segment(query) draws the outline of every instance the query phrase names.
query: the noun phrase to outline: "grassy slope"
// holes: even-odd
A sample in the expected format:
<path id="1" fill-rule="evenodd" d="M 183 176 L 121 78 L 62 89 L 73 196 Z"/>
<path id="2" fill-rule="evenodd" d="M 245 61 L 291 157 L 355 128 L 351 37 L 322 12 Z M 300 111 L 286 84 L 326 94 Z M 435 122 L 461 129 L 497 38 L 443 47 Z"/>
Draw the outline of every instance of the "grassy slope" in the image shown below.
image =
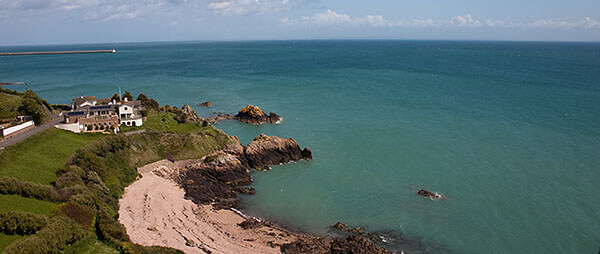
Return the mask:
<path id="1" fill-rule="evenodd" d="M 144 129 L 160 131 L 167 131 L 177 133 L 190 133 L 198 130 L 198 126 L 193 123 L 179 123 L 173 118 L 174 116 L 173 114 L 164 112 L 149 112 L 146 121 L 144 121 L 142 126 L 136 127 L 121 126 L 120 128 L 122 132 L 127 132 L 131 131 Z"/>
<path id="2" fill-rule="evenodd" d="M 56 203 L 29 198 L 22 197 L 17 195 L 0 195 L 0 213 L 11 211 L 21 211 L 35 213 L 50 216 L 52 211 L 58 204 Z"/>
<path id="3" fill-rule="evenodd" d="M 56 179 L 55 173 L 58 169 L 62 168 L 69 157 L 74 154 L 76 150 L 84 146 L 90 142 L 102 136 L 102 134 L 77 134 L 55 128 L 51 128 L 5 149 L 0 151 L 0 176 L 11 176 L 25 181 L 29 181 L 42 184 L 49 184 Z"/>
<path id="4" fill-rule="evenodd" d="M 21 105 L 22 101 L 21 97 L 17 95 L 13 95 L 5 93 L 0 92 L 0 119 L 9 118 L 13 118 L 19 115 L 17 111 L 17 108 Z"/>
<path id="5" fill-rule="evenodd" d="M 179 124 L 173 119 L 173 114 L 167 113 L 151 113 L 143 127 L 136 129 L 147 129 L 160 131 L 135 135 L 128 137 L 134 146 L 123 155 L 108 153 L 104 161 L 110 167 L 116 169 L 120 168 L 124 165 L 133 165 L 138 166 L 165 158 L 165 153 L 170 153 L 177 159 L 184 159 L 199 158 L 221 148 L 231 142 L 226 134 L 212 126 L 202 127 L 192 123 Z M 0 151 L 0 176 L 12 176 L 22 180 L 45 184 L 50 184 L 56 179 L 55 172 L 64 166 L 68 158 L 80 148 L 84 147 L 94 140 L 105 136 L 101 134 L 76 134 L 56 129 L 50 129 L 10 147 Z M 0 212 L 12 210 L 27 210 L 47 214 L 58 204 L 10 195 L 0 195 L 0 206 L 7 209 Z M 64 253 L 116 253 L 114 249 L 94 237 L 81 240 L 67 249 Z M 105 181 L 109 187 L 120 187 L 123 178 L 132 178 L 124 171 L 114 170 Z M 0 234 L 0 251 L 4 249 L 7 245 L 23 237 Z M 177 135 L 172 133 L 185 134 L 190 135 Z M 134 131 L 136 128 L 126 128 Z M 123 190 L 118 188 L 117 193 Z"/>

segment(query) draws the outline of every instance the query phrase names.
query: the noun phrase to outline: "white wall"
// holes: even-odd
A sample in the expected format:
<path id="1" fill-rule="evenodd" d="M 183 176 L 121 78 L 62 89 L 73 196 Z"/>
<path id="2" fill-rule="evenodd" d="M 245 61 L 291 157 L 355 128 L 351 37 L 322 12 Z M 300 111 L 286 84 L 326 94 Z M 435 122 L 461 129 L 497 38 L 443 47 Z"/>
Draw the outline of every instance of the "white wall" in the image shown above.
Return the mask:
<path id="1" fill-rule="evenodd" d="M 3 136 L 6 136 L 16 132 L 24 129 L 28 127 L 34 126 L 34 122 L 32 121 L 28 121 L 24 123 L 19 125 L 3 129 L 2 132 L 3 132 Z"/>
<path id="2" fill-rule="evenodd" d="M 76 133 L 80 133 L 81 131 L 81 126 L 77 123 L 74 123 L 70 124 L 60 124 L 53 126 L 59 129 L 70 131 Z"/>

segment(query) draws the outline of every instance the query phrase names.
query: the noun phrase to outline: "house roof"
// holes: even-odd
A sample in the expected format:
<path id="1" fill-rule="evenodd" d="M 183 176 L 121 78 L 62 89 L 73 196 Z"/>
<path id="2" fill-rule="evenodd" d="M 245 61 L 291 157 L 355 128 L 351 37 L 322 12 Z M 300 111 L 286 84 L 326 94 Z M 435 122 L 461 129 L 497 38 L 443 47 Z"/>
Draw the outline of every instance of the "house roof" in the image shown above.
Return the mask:
<path id="1" fill-rule="evenodd" d="M 112 101 L 111 98 L 103 98 L 95 100 L 97 101 L 97 104 L 107 104 L 111 102 Z"/>
<path id="2" fill-rule="evenodd" d="M 77 97 L 73 98 L 73 102 L 78 105 L 79 105 L 87 101 L 96 101 L 96 96 L 85 96 L 87 97 L 80 96 L 82 97 Z"/>

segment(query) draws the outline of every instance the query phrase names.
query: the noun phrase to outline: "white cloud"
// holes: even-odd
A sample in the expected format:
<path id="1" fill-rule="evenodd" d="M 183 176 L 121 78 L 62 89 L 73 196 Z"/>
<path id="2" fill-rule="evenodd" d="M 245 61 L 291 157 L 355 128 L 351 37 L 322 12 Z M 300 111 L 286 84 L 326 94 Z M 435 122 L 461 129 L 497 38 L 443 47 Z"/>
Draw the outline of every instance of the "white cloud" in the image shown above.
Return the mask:
<path id="1" fill-rule="evenodd" d="M 224 16 L 246 15 L 250 14 L 261 13 L 268 13 L 277 12 L 282 10 L 287 9 L 296 4 L 303 1 L 285 0 L 223 0 L 219 1 L 207 1 L 206 5 L 206 9 L 217 13 Z"/>
<path id="2" fill-rule="evenodd" d="M 540 20 L 528 23 L 514 22 L 508 22 L 500 20 L 494 20 L 486 19 L 482 20 L 474 18 L 470 13 L 462 16 L 456 16 L 446 19 L 437 19 L 427 18 L 423 19 L 401 20 L 391 21 L 381 16 L 369 15 L 362 17 L 354 18 L 347 14 L 339 13 L 328 9 L 326 12 L 315 14 L 311 16 L 303 16 L 297 19 L 286 17 L 280 20 L 280 24 L 289 25 L 318 26 L 359 26 L 382 27 L 404 27 L 427 28 L 480 28 L 484 27 L 511 28 L 600 28 L 600 22 L 589 17 L 578 21 L 568 21 Z"/>

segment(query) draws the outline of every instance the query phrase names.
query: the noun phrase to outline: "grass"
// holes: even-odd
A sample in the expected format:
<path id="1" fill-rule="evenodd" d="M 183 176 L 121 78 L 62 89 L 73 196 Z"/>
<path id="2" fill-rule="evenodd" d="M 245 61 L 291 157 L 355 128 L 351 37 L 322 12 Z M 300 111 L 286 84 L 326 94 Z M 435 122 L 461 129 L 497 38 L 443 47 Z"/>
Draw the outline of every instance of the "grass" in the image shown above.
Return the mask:
<path id="1" fill-rule="evenodd" d="M 59 205 L 58 203 L 54 203 L 52 202 L 23 197 L 18 195 L 0 195 L 0 213 L 11 211 L 21 211 L 35 213 L 50 216 L 55 207 Z"/>
<path id="2" fill-rule="evenodd" d="M 13 242 L 20 239 L 24 238 L 26 236 L 16 235 L 7 235 L 3 233 L 0 233 L 0 253 L 3 253 L 3 250 L 9 245 Z"/>
<path id="3" fill-rule="evenodd" d="M 21 105 L 22 101 L 22 100 L 21 96 L 4 93 L 0 92 L 0 119 L 9 118 L 14 118 L 19 115 L 18 111 L 17 110 L 20 105 Z"/>
<path id="4" fill-rule="evenodd" d="M 6 148 L 0 151 L 0 177 L 5 176 L 11 176 L 25 181 L 29 181 L 42 184 L 51 184 L 56 178 L 55 172 L 64 166 L 68 158 L 75 153 L 76 150 L 96 139 L 103 136 L 103 134 L 77 134 L 53 128 L 44 131 Z"/>
<path id="5" fill-rule="evenodd" d="M 165 112 L 148 112 L 147 119 L 144 121 L 142 126 L 133 127 L 125 126 L 120 127 L 121 132 L 127 132 L 131 131 L 144 129 L 160 131 L 166 131 L 184 134 L 194 132 L 201 128 L 197 124 L 188 122 L 184 123 L 178 123 L 174 118 L 174 114 Z"/>

